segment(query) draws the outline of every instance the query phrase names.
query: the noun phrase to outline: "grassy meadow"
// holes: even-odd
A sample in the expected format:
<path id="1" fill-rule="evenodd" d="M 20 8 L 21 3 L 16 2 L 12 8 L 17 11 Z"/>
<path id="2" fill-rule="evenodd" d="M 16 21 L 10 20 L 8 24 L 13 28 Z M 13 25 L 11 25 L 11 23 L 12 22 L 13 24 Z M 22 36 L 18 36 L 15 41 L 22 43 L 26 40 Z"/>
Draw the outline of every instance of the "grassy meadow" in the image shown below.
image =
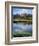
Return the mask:
<path id="1" fill-rule="evenodd" d="M 13 35 L 15 37 L 25 37 L 32 36 L 32 32 L 26 32 L 28 31 L 24 32 L 26 31 L 22 32 L 14 32 Z"/>

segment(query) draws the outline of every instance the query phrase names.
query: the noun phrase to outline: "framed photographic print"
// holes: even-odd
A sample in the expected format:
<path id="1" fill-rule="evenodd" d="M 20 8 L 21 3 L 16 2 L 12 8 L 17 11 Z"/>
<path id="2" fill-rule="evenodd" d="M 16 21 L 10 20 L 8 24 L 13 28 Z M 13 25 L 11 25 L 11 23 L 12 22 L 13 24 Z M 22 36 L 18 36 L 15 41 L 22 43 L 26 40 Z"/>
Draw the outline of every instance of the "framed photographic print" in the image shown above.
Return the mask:
<path id="1" fill-rule="evenodd" d="M 29 3 L 15 2 L 5 2 L 5 43 L 8 44 L 17 44 L 30 43 L 34 43 L 38 42 L 38 4 L 34 3 Z"/>

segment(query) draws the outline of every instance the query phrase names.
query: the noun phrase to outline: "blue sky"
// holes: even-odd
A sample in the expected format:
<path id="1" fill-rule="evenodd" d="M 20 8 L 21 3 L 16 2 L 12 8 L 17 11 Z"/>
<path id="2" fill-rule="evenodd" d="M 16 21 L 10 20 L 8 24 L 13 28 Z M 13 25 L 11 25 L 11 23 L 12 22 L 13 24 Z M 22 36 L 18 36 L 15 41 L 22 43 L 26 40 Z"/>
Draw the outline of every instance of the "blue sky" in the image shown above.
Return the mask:
<path id="1" fill-rule="evenodd" d="M 32 31 L 32 25 L 30 24 L 31 25 L 25 24 L 25 25 L 21 23 L 22 24 L 18 23 L 19 24 L 13 23 L 13 30 L 16 31 L 24 31 L 22 30 L 27 31 Z"/>
<path id="2" fill-rule="evenodd" d="M 14 15 L 19 14 L 25 13 L 30 14 L 32 14 L 32 9 L 29 9 L 28 7 L 28 9 L 16 8 L 11 9 L 13 10 L 13 13 Z"/>

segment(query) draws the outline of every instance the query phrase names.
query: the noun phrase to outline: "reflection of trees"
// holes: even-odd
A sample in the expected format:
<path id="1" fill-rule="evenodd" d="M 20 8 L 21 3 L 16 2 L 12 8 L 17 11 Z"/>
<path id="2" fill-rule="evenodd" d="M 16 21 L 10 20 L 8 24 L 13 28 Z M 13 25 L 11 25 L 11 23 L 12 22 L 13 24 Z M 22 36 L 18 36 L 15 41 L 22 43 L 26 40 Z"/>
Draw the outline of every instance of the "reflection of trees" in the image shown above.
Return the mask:
<path id="1" fill-rule="evenodd" d="M 15 23 L 19 23 L 28 24 L 32 24 L 32 21 L 12 21 Z"/>

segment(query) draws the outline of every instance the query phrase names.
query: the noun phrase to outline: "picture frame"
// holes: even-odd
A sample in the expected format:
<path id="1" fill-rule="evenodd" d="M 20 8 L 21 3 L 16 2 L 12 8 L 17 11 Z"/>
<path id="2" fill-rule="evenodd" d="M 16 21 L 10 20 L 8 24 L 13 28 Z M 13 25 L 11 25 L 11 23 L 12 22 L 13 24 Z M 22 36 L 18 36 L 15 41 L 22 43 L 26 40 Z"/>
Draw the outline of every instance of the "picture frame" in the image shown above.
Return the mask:
<path id="1" fill-rule="evenodd" d="M 37 3 L 10 2 L 10 1 L 7 1 L 5 2 L 5 44 L 11 45 L 10 44 L 37 43 L 38 42 L 38 4 Z M 28 27 L 31 31 L 28 31 L 28 32 L 26 30 L 28 30 Z M 25 28 L 27 24 L 27 29 Z M 30 27 L 32 27 L 31 30 Z M 17 28 L 20 27 L 19 29 Z M 25 30 L 24 32 L 23 30 Z M 26 31 L 27 33 L 25 33 Z M 20 31 L 17 31 L 20 30 Z M 16 16 L 16 15 L 18 15 Z M 12 31 L 14 31 L 12 32 Z M 21 32 L 19 33 L 19 32 Z M 14 34 L 12 35 L 12 34 Z M 29 21 L 28 21 L 29 20 Z M 12 26 L 13 25 L 13 26 Z M 19 25 L 20 25 L 20 26 Z M 17 27 L 18 26 L 18 27 Z M 24 27 L 23 26 L 24 26 Z M 16 31 L 16 32 L 15 32 Z M 16 35 L 15 35 L 16 34 Z"/>

